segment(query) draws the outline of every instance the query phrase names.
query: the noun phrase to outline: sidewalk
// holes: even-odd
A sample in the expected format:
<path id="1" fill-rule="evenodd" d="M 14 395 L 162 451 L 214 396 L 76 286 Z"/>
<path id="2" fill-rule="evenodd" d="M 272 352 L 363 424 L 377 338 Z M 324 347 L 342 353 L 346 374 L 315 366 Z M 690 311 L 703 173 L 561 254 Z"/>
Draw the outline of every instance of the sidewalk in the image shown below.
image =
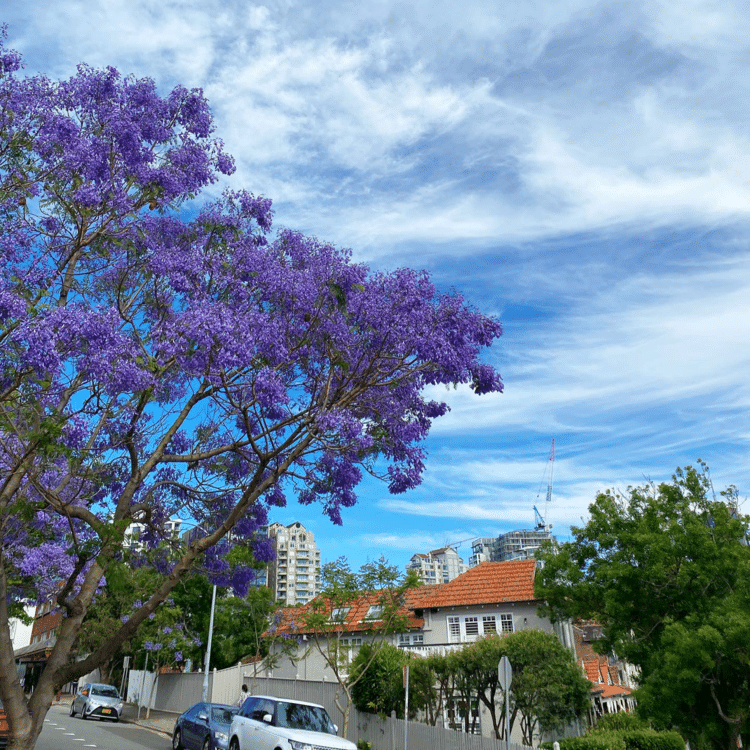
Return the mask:
<path id="1" fill-rule="evenodd" d="M 146 719 L 146 708 L 141 707 L 139 720 L 138 715 L 138 706 L 130 703 L 126 703 L 123 709 L 121 720 L 126 723 L 132 723 L 156 731 L 165 735 L 171 737 L 174 729 L 175 722 L 179 714 L 171 712 L 163 711 L 152 709 L 148 719 Z"/>
<path id="2" fill-rule="evenodd" d="M 138 706 L 131 703 L 125 703 L 121 717 L 121 722 L 135 724 L 171 737 L 173 732 L 175 722 L 179 714 L 171 712 L 156 710 L 152 709 L 148 719 L 146 719 L 146 709 L 142 707 L 140 711 L 140 718 L 138 718 Z M 59 701 L 53 703 L 53 706 L 58 705 L 70 705 L 72 701 L 72 695 L 63 694 Z"/>

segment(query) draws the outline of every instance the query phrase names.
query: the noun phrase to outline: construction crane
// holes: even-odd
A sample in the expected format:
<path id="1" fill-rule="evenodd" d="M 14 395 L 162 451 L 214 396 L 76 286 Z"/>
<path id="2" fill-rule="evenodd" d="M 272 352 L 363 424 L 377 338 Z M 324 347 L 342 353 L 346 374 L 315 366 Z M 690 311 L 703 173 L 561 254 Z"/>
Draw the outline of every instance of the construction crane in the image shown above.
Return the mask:
<path id="1" fill-rule="evenodd" d="M 547 521 L 550 503 L 552 499 L 553 485 L 553 478 L 555 454 L 555 439 L 553 436 L 549 458 L 542 481 L 547 477 L 547 483 L 544 515 L 542 516 L 535 504 L 533 507 L 535 514 L 536 528 L 548 530 L 552 527 Z M 537 496 L 537 503 L 541 492 L 541 484 Z"/>
<path id="2" fill-rule="evenodd" d="M 445 542 L 444 547 L 458 548 L 462 544 L 469 542 L 473 542 L 477 537 L 472 537 L 466 539 L 460 540 L 457 542 Z"/>

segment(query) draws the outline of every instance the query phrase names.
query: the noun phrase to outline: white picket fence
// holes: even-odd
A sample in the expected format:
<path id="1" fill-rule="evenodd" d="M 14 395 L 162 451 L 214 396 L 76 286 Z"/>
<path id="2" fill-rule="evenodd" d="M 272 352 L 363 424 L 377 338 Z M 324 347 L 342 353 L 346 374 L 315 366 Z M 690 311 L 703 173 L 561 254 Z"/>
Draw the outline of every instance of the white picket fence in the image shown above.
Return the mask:
<path id="1" fill-rule="evenodd" d="M 262 694 L 323 704 L 336 725 L 342 726 L 342 716 L 335 704 L 335 697 L 338 687 L 335 683 L 259 677 L 253 674 L 252 666 L 239 665 L 223 670 L 215 670 L 209 676 L 209 702 L 236 704 L 242 684 L 247 684 L 250 694 Z M 506 743 L 495 738 L 469 734 L 410 721 L 407 730 L 407 750 L 504 750 Z M 347 738 L 356 744 L 360 740 L 370 741 L 374 750 L 404 750 L 404 721 L 396 718 L 381 719 L 376 715 L 359 712 L 352 705 Z M 180 674 L 161 674 L 158 679 L 151 708 L 180 713 L 201 700 L 204 677 L 203 673 L 184 673 Z M 128 701 L 147 706 L 154 674 L 134 670 L 130 672 L 127 696 Z M 511 743 L 510 750 L 530 750 L 529 747 Z"/>

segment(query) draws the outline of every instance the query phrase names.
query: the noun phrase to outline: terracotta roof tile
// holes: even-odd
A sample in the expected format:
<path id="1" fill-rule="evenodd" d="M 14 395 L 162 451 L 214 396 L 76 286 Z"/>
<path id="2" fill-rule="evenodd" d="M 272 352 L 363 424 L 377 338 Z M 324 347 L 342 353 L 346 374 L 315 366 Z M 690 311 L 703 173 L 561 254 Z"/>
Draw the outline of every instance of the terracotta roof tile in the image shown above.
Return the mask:
<path id="1" fill-rule="evenodd" d="M 374 594 L 370 597 L 364 597 L 356 600 L 347 605 L 349 609 L 343 622 L 331 623 L 330 632 L 363 632 L 378 624 L 378 620 L 371 620 L 366 617 L 370 606 L 378 601 L 378 594 Z M 279 633 L 292 632 L 302 634 L 313 631 L 305 625 L 305 618 L 313 610 L 312 601 L 301 607 L 282 608 L 277 611 L 278 627 Z M 421 628 L 424 624 L 424 619 L 413 614 L 413 607 L 409 606 L 409 594 L 415 593 L 413 589 L 407 593 L 405 611 L 409 628 Z"/>
<path id="2" fill-rule="evenodd" d="M 606 698 L 623 695 L 624 696 L 630 695 L 633 692 L 630 688 L 618 685 L 601 685 L 596 687 L 602 688 L 601 695 Z"/>
<path id="3" fill-rule="evenodd" d="M 481 563 L 449 582 L 439 585 L 422 587 L 413 591 L 410 603 L 415 608 L 434 608 L 507 602 L 537 601 L 534 590 L 535 559 L 514 561 Z"/>
<path id="4" fill-rule="evenodd" d="M 405 595 L 405 609 L 413 613 L 409 618 L 409 628 L 422 628 L 425 620 L 414 612 L 421 609 L 496 603 L 536 601 L 533 584 L 536 563 L 534 559 L 493 563 L 481 563 L 446 584 L 425 585 L 407 591 Z M 372 599 L 364 598 L 352 603 L 345 622 L 331 626 L 331 630 L 355 632 L 366 630 L 368 624 L 365 619 L 369 605 L 377 600 L 374 594 Z M 304 606 L 280 609 L 277 614 L 279 621 L 278 628 L 280 632 L 305 633 L 304 618 L 313 606 L 309 603 Z"/>

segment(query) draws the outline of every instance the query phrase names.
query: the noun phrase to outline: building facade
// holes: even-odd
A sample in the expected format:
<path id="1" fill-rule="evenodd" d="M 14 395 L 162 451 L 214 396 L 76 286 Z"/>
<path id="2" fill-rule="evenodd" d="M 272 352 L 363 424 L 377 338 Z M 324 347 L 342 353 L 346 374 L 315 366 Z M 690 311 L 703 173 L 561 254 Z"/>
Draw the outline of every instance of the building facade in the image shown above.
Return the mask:
<path id="1" fill-rule="evenodd" d="M 423 584 L 438 584 L 447 583 L 467 571 L 468 567 L 455 549 L 451 547 L 445 547 L 426 553 L 418 553 L 413 556 L 407 567 L 407 571 L 415 571 Z"/>
<path id="2" fill-rule="evenodd" d="M 552 539 L 550 526 L 539 525 L 533 529 L 527 529 L 511 531 L 498 536 L 493 547 L 491 559 L 497 562 L 528 559 L 534 558 L 537 551 L 544 543 Z"/>
<path id="3" fill-rule="evenodd" d="M 277 602 L 287 606 L 307 603 L 321 591 L 321 557 L 312 532 L 307 529 L 298 521 L 287 526 L 275 522 L 268 527 L 268 535 L 273 544 L 275 552 L 275 560 L 268 565 L 265 584 L 274 592 Z"/>
<path id="4" fill-rule="evenodd" d="M 477 538 L 472 544 L 472 553 L 469 559 L 469 566 L 473 567 L 484 562 L 499 562 L 515 560 L 533 559 L 538 549 L 546 542 L 555 539 L 551 534 L 551 525 L 539 524 L 535 528 L 510 531 L 493 538 Z"/>
<path id="5" fill-rule="evenodd" d="M 420 587 L 406 591 L 404 604 L 408 625 L 404 632 L 382 635 L 372 634 L 368 609 L 365 601 L 332 612 L 329 639 L 335 639 L 341 647 L 350 649 L 349 660 L 353 658 L 360 646 L 374 639 L 383 640 L 417 655 L 443 654 L 460 649 L 484 636 L 516 632 L 525 629 L 538 629 L 554 633 L 565 646 L 574 651 L 574 630 L 569 622 L 554 623 L 538 614 L 540 601 L 535 597 L 534 582 L 536 563 L 533 559 L 498 563 L 483 563 L 445 584 Z M 279 657 L 265 676 L 297 680 L 334 681 L 336 677 L 317 644 L 326 649 L 326 633 L 316 633 L 305 624 L 306 607 L 283 610 L 279 631 L 292 633 L 297 640 L 297 652 L 291 657 L 278 651 Z M 444 717 L 445 727 L 460 729 L 459 715 L 447 711 Z M 491 721 L 486 717 L 475 724 L 478 731 L 491 735 Z M 521 744 L 520 728 L 516 727 L 511 740 Z M 476 711 L 485 712 L 478 705 Z"/>

